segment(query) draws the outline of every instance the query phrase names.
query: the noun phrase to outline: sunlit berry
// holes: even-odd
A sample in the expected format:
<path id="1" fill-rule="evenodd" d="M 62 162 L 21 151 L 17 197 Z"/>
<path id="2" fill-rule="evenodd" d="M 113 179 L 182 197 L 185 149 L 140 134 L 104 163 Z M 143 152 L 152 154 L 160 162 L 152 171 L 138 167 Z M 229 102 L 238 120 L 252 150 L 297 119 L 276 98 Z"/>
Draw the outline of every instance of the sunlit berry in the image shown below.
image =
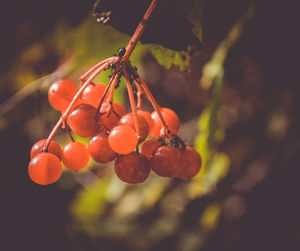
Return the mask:
<path id="1" fill-rule="evenodd" d="M 73 81 L 66 79 L 59 79 L 54 82 L 50 87 L 48 91 L 48 98 L 49 102 L 54 109 L 61 111 L 65 111 L 74 97 L 78 90 L 76 85 Z"/>
<path id="2" fill-rule="evenodd" d="M 62 155 L 62 161 L 67 168 L 71 170 L 77 171 L 83 168 L 88 164 L 90 157 L 90 155 L 88 149 L 85 145 L 80 142 L 70 142 L 63 148 Z"/>
<path id="3" fill-rule="evenodd" d="M 121 125 L 114 127 L 110 132 L 110 133 L 108 137 L 108 141 L 111 148 L 116 152 L 120 154 L 127 154 L 133 151 L 136 147 L 138 142 L 138 138 L 136 133 L 134 129 L 132 129 L 132 127 L 125 125 Z"/>
<path id="4" fill-rule="evenodd" d="M 33 158 L 32 158 L 28 166 L 28 173 L 31 180 L 38 184 L 42 185 L 46 185 L 51 184 L 55 182 L 60 178 L 62 171 L 62 167 L 59 159 L 54 154 L 45 152 L 43 152 L 38 154 Z"/>

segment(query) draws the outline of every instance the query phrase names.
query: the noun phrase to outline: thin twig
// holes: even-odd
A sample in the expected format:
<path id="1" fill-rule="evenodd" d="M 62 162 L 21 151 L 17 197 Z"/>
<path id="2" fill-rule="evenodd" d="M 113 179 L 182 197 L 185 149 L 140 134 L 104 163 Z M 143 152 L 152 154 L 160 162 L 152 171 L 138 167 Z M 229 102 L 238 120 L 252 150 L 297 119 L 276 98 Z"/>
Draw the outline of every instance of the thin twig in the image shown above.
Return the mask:
<path id="1" fill-rule="evenodd" d="M 126 85 L 128 92 L 130 102 L 133 116 L 134 123 L 138 138 L 140 140 L 141 137 L 140 126 L 137 113 L 136 105 L 135 101 L 131 84 L 128 72 L 127 71 L 127 67 L 124 67 L 123 70 L 123 74 L 125 78 L 126 84 Z"/>
<path id="2" fill-rule="evenodd" d="M 139 82 L 136 84 L 140 84 L 143 90 L 146 95 L 147 99 L 149 100 L 152 105 L 154 109 L 157 113 L 165 129 L 166 132 L 168 128 L 168 127 L 161 113 L 160 108 L 152 94 L 147 85 L 140 76 L 134 68 L 130 65 L 132 71 L 134 72 L 137 77 L 136 81 Z"/>

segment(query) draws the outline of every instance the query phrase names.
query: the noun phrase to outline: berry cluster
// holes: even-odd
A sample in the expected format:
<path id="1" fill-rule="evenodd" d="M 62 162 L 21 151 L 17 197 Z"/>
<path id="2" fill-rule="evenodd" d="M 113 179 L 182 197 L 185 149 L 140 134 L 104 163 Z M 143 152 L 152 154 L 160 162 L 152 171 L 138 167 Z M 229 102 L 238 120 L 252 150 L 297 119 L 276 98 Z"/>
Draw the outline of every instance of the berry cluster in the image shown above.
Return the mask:
<path id="1" fill-rule="evenodd" d="M 28 172 L 31 179 L 38 184 L 45 185 L 53 183 L 60 178 L 62 170 L 61 160 L 68 169 L 77 171 L 85 167 L 91 156 L 96 162 L 105 163 L 115 160 L 115 172 L 122 181 L 134 184 L 145 181 L 151 170 L 162 177 L 174 177 L 182 179 L 190 179 L 198 173 L 201 167 L 201 157 L 193 148 L 186 146 L 177 134 L 180 127 L 180 122 L 175 112 L 168 108 L 159 107 L 147 86 L 139 75 L 136 68 L 131 65 L 129 58 L 138 41 L 142 36 L 151 14 L 157 4 L 157 0 L 152 0 L 142 20 L 130 40 L 126 48 L 122 48 L 118 51 L 118 55 L 104 60 L 95 65 L 80 77 L 80 86 L 78 90 L 75 83 L 66 79 L 58 80 L 50 86 L 48 93 L 48 99 L 53 108 L 62 112 L 62 115 L 47 139 L 40 140 L 31 148 L 31 160 L 28 167 Z M 114 91 L 120 84 L 121 77 L 125 78 L 132 112 L 127 114 L 123 106 L 113 101 Z M 62 149 L 52 138 L 60 127 L 64 128 L 72 140 Z M 107 85 L 92 82 L 101 72 L 108 69 L 112 69 L 112 74 Z M 154 109 L 152 114 L 142 109 L 142 95 L 150 101 Z M 87 147 L 79 142 L 74 141 L 71 132 L 75 133 L 80 136 L 91 138 Z M 146 140 L 150 134 L 152 139 Z"/>
<path id="2" fill-rule="evenodd" d="M 106 163 L 115 160 L 115 172 L 122 181 L 133 184 L 140 183 L 146 180 L 151 170 L 162 177 L 174 177 L 182 179 L 190 179 L 198 173 L 201 167 L 201 157 L 194 149 L 186 145 L 177 134 L 180 127 L 180 120 L 174 111 L 168 108 L 159 107 L 146 85 L 138 74 L 135 68 L 128 63 L 117 64 L 121 56 L 108 59 L 96 65 L 81 77 L 81 86 L 79 90 L 74 82 L 67 79 L 59 79 L 50 86 L 48 93 L 48 100 L 52 107 L 61 112 L 62 116 L 47 139 L 43 139 L 34 144 L 31 150 L 31 160 L 28 167 L 29 176 L 35 182 L 42 185 L 51 184 L 58 180 L 61 175 L 62 169 L 61 160 L 68 169 L 77 171 L 85 167 L 91 156 L 97 163 Z M 114 92 L 120 83 L 122 75 L 125 79 L 132 111 L 128 114 L 122 105 L 113 101 Z M 61 125 L 69 135 L 71 140 L 62 150 L 52 138 Z M 110 68 L 114 70 L 108 84 L 95 83 L 91 82 L 99 72 Z M 155 110 L 151 113 L 142 109 L 142 97 L 148 98 Z M 73 141 L 72 132 L 80 136 L 90 138 L 88 147 L 81 143 Z M 91 76 L 87 81 L 85 80 L 90 74 Z M 120 69 L 115 68 L 121 65 Z"/>

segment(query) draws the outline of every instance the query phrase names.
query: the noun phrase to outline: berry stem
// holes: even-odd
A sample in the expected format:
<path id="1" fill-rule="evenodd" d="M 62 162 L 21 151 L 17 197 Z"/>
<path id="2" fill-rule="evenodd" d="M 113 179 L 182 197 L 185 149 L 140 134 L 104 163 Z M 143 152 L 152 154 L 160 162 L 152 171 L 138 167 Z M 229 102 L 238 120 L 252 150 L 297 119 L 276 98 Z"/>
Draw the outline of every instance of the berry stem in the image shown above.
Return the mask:
<path id="1" fill-rule="evenodd" d="M 128 59 L 130 56 L 138 41 L 142 35 L 148 23 L 150 17 L 154 9 L 157 4 L 158 0 L 152 0 L 152 1 L 147 10 L 143 18 L 140 22 L 138 26 L 130 40 L 126 48 L 126 52 L 124 56 L 123 57 L 124 60 L 128 60 Z"/>
<path id="2" fill-rule="evenodd" d="M 97 122 L 99 119 L 99 115 L 101 108 L 102 105 L 104 101 L 105 97 L 113 82 L 117 80 L 117 77 L 119 73 L 119 69 L 117 69 L 113 72 L 112 76 L 111 76 L 109 81 L 104 91 L 97 107 L 94 117 Z"/>
<path id="3" fill-rule="evenodd" d="M 69 125 L 66 124 L 66 125 L 65 129 L 69 137 L 72 142 L 76 142 L 75 141 L 72 135 L 71 130 L 69 126 Z"/>
<path id="4" fill-rule="evenodd" d="M 151 103 L 155 111 L 157 112 L 160 119 L 166 131 L 168 130 L 168 127 L 161 113 L 160 108 L 156 101 L 151 92 L 146 84 L 137 72 L 130 64 L 129 66 L 134 73 L 135 73 L 137 77 L 136 81 L 138 86 L 140 84 L 142 89 L 146 95 L 147 98 Z"/>
<path id="5" fill-rule="evenodd" d="M 95 71 L 88 79 L 80 88 L 76 94 L 73 98 L 71 102 L 66 110 L 60 118 L 53 129 L 48 137 L 42 150 L 46 152 L 49 145 L 51 140 L 61 125 L 67 118 L 70 113 L 71 113 L 72 109 L 77 101 L 81 96 L 81 95 L 84 90 L 93 80 L 96 76 L 108 67 L 113 62 L 114 58 L 110 59 L 105 60 L 105 63 L 97 69 Z"/>
<path id="6" fill-rule="evenodd" d="M 86 79 L 88 76 L 89 75 L 98 68 L 102 66 L 104 64 L 109 61 L 110 63 L 112 59 L 112 61 L 113 61 L 117 59 L 117 57 L 112 57 L 107 59 L 106 59 L 98 63 L 92 67 L 79 78 L 81 84 L 82 83 L 86 80 Z"/>
<path id="7" fill-rule="evenodd" d="M 142 100 L 141 98 L 143 94 L 143 91 L 139 83 L 135 82 L 136 83 L 137 91 L 137 108 L 140 110 L 142 110 Z"/>
<path id="8" fill-rule="evenodd" d="M 130 103 L 133 115 L 134 123 L 138 138 L 139 140 L 141 135 L 140 130 L 140 124 L 139 124 L 137 112 L 135 100 L 131 84 L 128 72 L 127 71 L 125 66 L 123 69 L 123 73 L 126 81 L 126 85 L 128 92 Z"/>
<path id="9" fill-rule="evenodd" d="M 111 86 L 111 88 L 110 88 L 108 96 L 106 100 L 107 102 L 111 103 L 113 102 L 113 98 L 115 89 L 115 87 L 118 81 L 118 77 L 120 73 L 118 73 L 113 80 Z"/>

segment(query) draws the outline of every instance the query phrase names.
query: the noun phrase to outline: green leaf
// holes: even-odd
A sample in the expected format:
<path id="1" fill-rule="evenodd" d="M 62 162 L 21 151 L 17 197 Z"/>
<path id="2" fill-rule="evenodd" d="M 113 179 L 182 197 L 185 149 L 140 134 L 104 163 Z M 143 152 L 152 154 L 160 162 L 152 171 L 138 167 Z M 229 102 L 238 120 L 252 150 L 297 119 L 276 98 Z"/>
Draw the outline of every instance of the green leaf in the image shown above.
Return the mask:
<path id="1" fill-rule="evenodd" d="M 175 50 L 168 49 L 160 45 L 152 44 L 148 46 L 148 47 L 152 54 L 158 62 L 160 64 L 166 68 L 166 69 L 170 69 L 172 65 L 175 65 L 179 67 L 181 71 L 182 71 L 186 70 L 188 66 L 188 62 L 185 60 L 187 57 L 187 53 L 185 52 L 173 51 Z"/>
<path id="2" fill-rule="evenodd" d="M 161 65 L 168 69 L 173 65 L 178 66 L 181 71 L 185 71 L 190 65 L 190 62 L 187 60 L 189 57 L 188 53 L 183 51 L 175 51 L 156 44 L 147 45 L 152 54 Z M 164 2 L 168 3 L 175 6 L 179 10 L 183 13 L 186 17 L 194 26 L 193 32 L 196 37 L 202 42 L 202 6 L 200 0 L 187 0 L 189 1 L 181 0 L 165 0 Z"/>

